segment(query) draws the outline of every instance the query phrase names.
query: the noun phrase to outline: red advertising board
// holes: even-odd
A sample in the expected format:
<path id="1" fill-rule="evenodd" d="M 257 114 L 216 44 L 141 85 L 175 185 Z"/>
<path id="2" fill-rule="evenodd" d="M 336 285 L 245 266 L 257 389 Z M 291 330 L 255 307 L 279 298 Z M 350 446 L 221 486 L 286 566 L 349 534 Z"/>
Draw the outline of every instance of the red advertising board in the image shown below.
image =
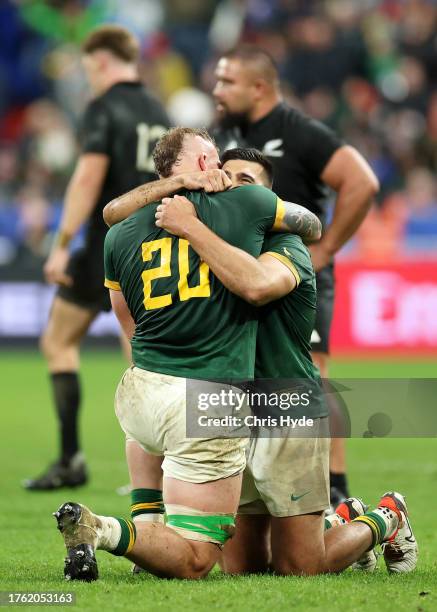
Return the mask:
<path id="1" fill-rule="evenodd" d="M 336 305 L 331 340 L 333 354 L 358 352 L 363 353 L 386 352 L 404 354 L 412 353 L 433 354 L 437 355 L 437 261 L 415 261 L 393 262 L 387 265 L 346 262 L 339 262 L 336 266 Z"/>

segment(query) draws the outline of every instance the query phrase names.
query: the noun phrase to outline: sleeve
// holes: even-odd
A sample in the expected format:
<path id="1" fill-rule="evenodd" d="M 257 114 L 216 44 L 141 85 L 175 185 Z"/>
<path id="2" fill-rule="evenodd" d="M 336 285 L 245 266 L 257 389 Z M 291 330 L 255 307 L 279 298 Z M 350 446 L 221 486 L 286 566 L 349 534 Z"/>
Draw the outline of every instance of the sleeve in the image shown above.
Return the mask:
<path id="1" fill-rule="evenodd" d="M 239 201 L 246 220 L 251 225 L 255 225 L 259 233 L 264 234 L 268 231 L 280 225 L 285 213 L 285 207 L 283 201 L 272 191 L 264 187 L 256 185 L 235 188 L 232 192 Z"/>
<path id="2" fill-rule="evenodd" d="M 315 177 L 319 178 L 330 159 L 337 149 L 346 144 L 329 127 L 318 121 L 299 113 L 296 119 L 297 125 L 291 129 L 295 135 L 297 130 L 297 141 L 299 145 L 299 149 L 298 154 L 304 167 L 309 169 L 311 174 Z"/>
<path id="3" fill-rule="evenodd" d="M 109 155 L 111 154 L 111 143 L 110 128 L 111 122 L 109 112 L 105 104 L 100 98 L 90 103 L 85 112 L 82 123 L 80 134 L 81 149 L 83 153 L 99 153 Z"/>
<path id="4" fill-rule="evenodd" d="M 105 238 L 104 249 L 104 258 L 105 280 L 104 285 L 109 289 L 121 291 L 119 281 L 114 263 L 114 246 L 116 234 L 116 226 L 115 226 L 109 230 Z"/>
<path id="5" fill-rule="evenodd" d="M 290 269 L 296 280 L 297 287 L 302 281 L 314 279 L 314 272 L 310 254 L 299 236 L 287 234 L 269 234 L 264 243 L 262 252 L 271 255 L 280 261 Z"/>

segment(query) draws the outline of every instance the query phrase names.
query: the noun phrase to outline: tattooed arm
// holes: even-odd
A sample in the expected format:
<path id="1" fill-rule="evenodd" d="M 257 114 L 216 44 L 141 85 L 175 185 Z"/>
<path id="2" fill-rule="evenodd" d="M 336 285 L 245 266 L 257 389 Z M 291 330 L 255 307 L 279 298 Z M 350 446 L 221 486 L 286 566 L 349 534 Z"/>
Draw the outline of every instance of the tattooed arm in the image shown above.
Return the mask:
<path id="1" fill-rule="evenodd" d="M 123 220 L 141 208 L 151 203 L 160 201 L 164 198 L 175 194 L 182 189 L 193 190 L 198 190 L 202 189 L 208 193 L 223 191 L 230 188 L 232 184 L 229 178 L 222 170 L 216 169 L 201 171 L 189 173 L 184 173 L 144 184 L 113 200 L 108 203 L 103 210 L 103 217 L 105 222 L 109 227 Z"/>
<path id="2" fill-rule="evenodd" d="M 322 227 L 321 223 L 316 215 L 303 206 L 290 202 L 284 202 L 285 210 L 283 217 L 280 223 L 275 225 L 273 231 L 290 233 L 299 235 L 304 243 L 308 244 L 320 240 Z"/>

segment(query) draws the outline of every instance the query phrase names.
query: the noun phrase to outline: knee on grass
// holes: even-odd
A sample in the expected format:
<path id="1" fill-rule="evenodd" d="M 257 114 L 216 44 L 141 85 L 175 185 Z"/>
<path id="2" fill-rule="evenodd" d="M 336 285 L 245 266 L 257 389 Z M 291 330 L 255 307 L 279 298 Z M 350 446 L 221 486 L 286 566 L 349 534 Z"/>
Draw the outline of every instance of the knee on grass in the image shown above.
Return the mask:
<path id="1" fill-rule="evenodd" d="M 272 569 L 277 574 L 285 576 L 312 576 L 327 573 L 326 564 L 322 558 L 300 558 L 290 557 L 292 558 L 284 557 L 286 558 L 274 559 L 272 561 Z"/>

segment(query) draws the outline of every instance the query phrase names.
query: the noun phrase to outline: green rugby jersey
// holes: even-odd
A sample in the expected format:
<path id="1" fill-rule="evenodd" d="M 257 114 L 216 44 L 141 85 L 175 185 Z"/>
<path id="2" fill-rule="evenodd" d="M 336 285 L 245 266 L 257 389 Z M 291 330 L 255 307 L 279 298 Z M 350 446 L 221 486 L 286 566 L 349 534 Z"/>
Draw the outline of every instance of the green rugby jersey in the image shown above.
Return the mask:
<path id="1" fill-rule="evenodd" d="M 295 277 L 297 285 L 294 290 L 282 298 L 266 305 L 260 311 L 257 340 L 255 376 L 264 379 L 271 378 L 313 380 L 319 384 L 320 376 L 318 369 L 313 363 L 310 353 L 311 348 L 310 339 L 314 328 L 316 309 L 316 285 L 315 274 L 308 249 L 304 245 L 299 236 L 279 233 L 266 236 L 262 251 L 275 257 L 288 266 Z M 326 416 L 328 412 L 325 402 L 316 393 L 309 409 L 299 409 L 308 417 Z"/>
<path id="2" fill-rule="evenodd" d="M 202 262 L 186 240 L 175 237 L 155 225 L 156 204 L 145 207 L 109 230 L 105 243 L 105 286 L 122 291 L 136 325 L 132 346 L 134 364 L 142 369 L 190 378 L 209 379 L 231 378 L 238 379 L 253 378 L 254 372 L 257 318 L 252 308 L 245 302 L 227 290 L 210 271 L 206 263 Z M 246 186 L 215 194 L 191 192 L 186 194 L 195 205 L 199 218 L 223 239 L 257 257 L 261 251 L 265 233 L 282 219 L 284 208 L 282 201 L 270 190 L 259 186 Z"/>

